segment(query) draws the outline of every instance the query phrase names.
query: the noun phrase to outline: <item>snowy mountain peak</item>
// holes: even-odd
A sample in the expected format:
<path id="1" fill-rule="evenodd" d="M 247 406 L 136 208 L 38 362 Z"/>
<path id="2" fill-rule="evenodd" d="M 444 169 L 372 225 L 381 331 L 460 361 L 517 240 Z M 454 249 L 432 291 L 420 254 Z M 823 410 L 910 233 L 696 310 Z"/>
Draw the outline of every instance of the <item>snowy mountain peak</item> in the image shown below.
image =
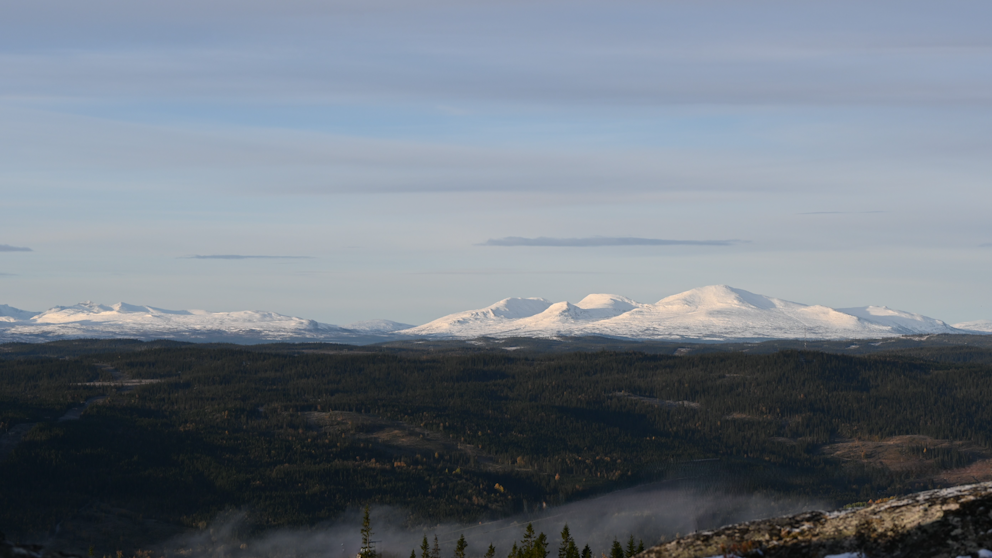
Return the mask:
<path id="1" fill-rule="evenodd" d="M 143 313 L 147 312 L 147 308 L 129 304 L 122 302 L 118 302 L 118 303 L 110 305 L 111 310 L 120 313 L 136 313 L 140 312 Z"/>
<path id="2" fill-rule="evenodd" d="M 576 306 L 583 309 L 612 309 L 621 312 L 628 311 L 644 305 L 631 299 L 619 295 L 605 294 L 590 294 L 577 303 Z"/>
<path id="3" fill-rule="evenodd" d="M 159 338 L 199 341 L 229 341 L 245 343 L 276 341 L 321 341 L 363 343 L 420 337 L 438 338 L 600 336 L 633 339 L 707 341 L 781 339 L 785 338 L 832 339 L 880 338 L 912 334 L 992 333 L 992 322 L 970 322 L 953 327 L 934 318 L 881 306 L 839 309 L 791 302 L 724 285 L 709 285 L 670 296 L 650 305 L 614 294 L 590 294 L 575 304 L 567 301 L 553 303 L 543 298 L 507 298 L 481 309 L 453 313 L 417 327 L 386 320 L 359 321 L 344 328 L 307 319 L 262 311 L 211 312 L 203 310 L 170 310 L 121 302 L 108 306 L 89 301 L 70 306 L 57 306 L 40 313 L 28 312 L 0 304 L 0 341 L 39 341 L 77 337 L 154 339 Z"/>
<path id="4" fill-rule="evenodd" d="M 500 324 L 512 323 L 516 321 L 540 314 L 552 306 L 551 302 L 541 298 L 508 298 L 482 309 L 466 311 L 449 315 L 420 326 L 404 330 L 398 333 L 417 336 L 432 335 L 442 335 L 463 336 L 462 332 L 480 332 L 475 337 L 487 335 L 492 328 L 500 329 Z"/>
<path id="5" fill-rule="evenodd" d="M 818 305 L 810 306 L 758 294 L 725 285 L 712 285 L 689 290 L 663 299 L 654 304 L 643 304 L 617 295 L 599 294 L 589 295 L 577 304 L 562 302 L 552 304 L 542 299 L 507 299 L 484 309 L 453 314 L 438 319 L 426 325 L 397 332 L 405 335 L 459 338 L 524 336 L 542 337 L 594 335 L 638 339 L 733 340 L 755 340 L 781 338 L 837 339 L 844 338 L 876 338 L 918 333 L 962 333 L 941 321 L 906 312 L 875 307 L 841 311 Z M 527 311 L 508 312 L 509 301 L 529 300 Z M 532 311 L 543 307 L 543 311 L 528 315 Z"/>
<path id="6" fill-rule="evenodd" d="M 506 298 L 484 309 L 483 312 L 487 312 L 493 316 L 508 319 L 517 319 L 532 316 L 546 310 L 552 303 L 542 298 Z"/>
<path id="7" fill-rule="evenodd" d="M 170 310 L 121 302 L 109 306 L 89 301 L 70 306 L 57 306 L 40 313 L 21 313 L 11 317 L 0 318 L 0 342 L 11 340 L 30 341 L 85 337 L 99 338 L 176 339 L 199 341 L 219 341 L 252 342 L 288 340 L 315 341 L 325 340 L 330 335 L 361 335 L 361 332 L 347 332 L 336 326 L 321 323 L 311 320 L 262 311 L 210 312 L 199 310 Z"/>
<path id="8" fill-rule="evenodd" d="M 773 309 L 783 304 L 794 304 L 798 306 L 802 306 L 795 303 L 789 303 L 725 285 L 713 285 L 697 288 L 667 297 L 657 302 L 654 306 L 674 308 L 680 307 L 697 310 L 716 309 L 728 307 L 748 307 L 762 309 Z"/>

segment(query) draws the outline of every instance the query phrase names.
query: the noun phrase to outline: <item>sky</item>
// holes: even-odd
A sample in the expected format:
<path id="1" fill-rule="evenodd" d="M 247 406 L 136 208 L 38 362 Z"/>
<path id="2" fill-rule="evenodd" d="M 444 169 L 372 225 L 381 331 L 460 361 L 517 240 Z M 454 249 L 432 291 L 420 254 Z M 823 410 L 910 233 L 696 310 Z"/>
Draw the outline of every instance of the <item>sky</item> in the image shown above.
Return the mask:
<path id="1" fill-rule="evenodd" d="M 576 302 L 589 293 L 614 293 L 649 302 L 695 287 L 720 283 L 792 301 L 836 307 L 886 305 L 953 322 L 992 318 L 992 100 L 992 3 L 984 1 L 628 1 L 173 0 L 169 2 L 34 0 L 0 6 L 0 303 L 35 311 L 86 300 L 217 311 L 268 310 L 338 324 L 379 317 L 414 324 L 518 295 Z"/>

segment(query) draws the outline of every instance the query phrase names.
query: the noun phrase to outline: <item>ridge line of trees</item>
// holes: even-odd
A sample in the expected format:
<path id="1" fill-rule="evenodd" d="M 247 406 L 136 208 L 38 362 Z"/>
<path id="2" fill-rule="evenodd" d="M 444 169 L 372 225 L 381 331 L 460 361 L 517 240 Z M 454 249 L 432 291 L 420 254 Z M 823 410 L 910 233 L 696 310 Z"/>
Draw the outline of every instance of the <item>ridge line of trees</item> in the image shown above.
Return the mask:
<path id="1" fill-rule="evenodd" d="M 536 532 L 532 523 L 528 523 L 519 542 L 514 542 L 506 558 L 549 558 L 548 537 L 542 532 Z M 560 534 L 560 540 L 557 552 L 557 558 L 593 558 L 593 553 L 587 543 L 580 552 L 566 522 Z M 646 550 L 642 539 L 635 542 L 635 538 L 632 533 L 624 547 L 615 537 L 608 554 L 602 553 L 601 558 L 630 558 Z M 419 558 L 441 558 L 441 549 L 435 533 L 432 547 L 425 533 L 421 543 Z M 453 558 L 466 558 L 471 555 L 468 552 L 468 543 L 462 533 L 455 545 Z M 496 550 L 491 541 L 483 558 L 495 558 Z M 363 549 L 365 544 L 365 530 L 367 525 L 363 522 Z M 418 558 L 416 550 L 411 550 L 410 558 Z M 359 553 L 359 558 L 370 558 Z M 366 507 L 366 522 L 368 517 L 368 508 Z"/>

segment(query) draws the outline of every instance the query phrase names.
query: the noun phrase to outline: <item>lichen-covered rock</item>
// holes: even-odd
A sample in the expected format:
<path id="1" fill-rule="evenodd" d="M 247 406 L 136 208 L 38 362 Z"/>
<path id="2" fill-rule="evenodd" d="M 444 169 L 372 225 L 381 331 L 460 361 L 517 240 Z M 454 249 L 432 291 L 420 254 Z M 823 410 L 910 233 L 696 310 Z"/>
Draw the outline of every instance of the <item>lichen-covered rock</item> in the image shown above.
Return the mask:
<path id="1" fill-rule="evenodd" d="M 697 558 L 719 556 L 762 556 L 766 558 L 821 558 L 848 553 L 859 553 L 868 558 L 953 558 L 964 556 L 978 558 L 980 550 L 992 548 L 992 483 L 981 483 L 919 493 L 856 509 L 833 512 L 809 512 L 791 516 L 745 523 L 693 534 L 646 550 L 639 558 Z"/>

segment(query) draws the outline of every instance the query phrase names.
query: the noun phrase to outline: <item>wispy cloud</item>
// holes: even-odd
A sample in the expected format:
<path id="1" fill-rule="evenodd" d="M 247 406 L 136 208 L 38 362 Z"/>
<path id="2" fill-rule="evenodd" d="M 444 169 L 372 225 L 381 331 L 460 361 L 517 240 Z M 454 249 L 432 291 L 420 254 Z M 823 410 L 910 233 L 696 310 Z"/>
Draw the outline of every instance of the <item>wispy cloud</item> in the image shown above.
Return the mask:
<path id="1" fill-rule="evenodd" d="M 885 213 L 885 211 L 877 210 L 872 210 L 870 211 L 823 211 L 803 212 L 798 214 L 803 215 L 823 215 L 846 214 L 872 214 Z"/>
<path id="2" fill-rule="evenodd" d="M 987 248 L 992 248 L 992 242 L 988 242 L 990 243 L 984 243 L 979 245 L 980 247 Z"/>
<path id="3" fill-rule="evenodd" d="M 24 247 L 17 247 L 9 245 L 4 244 L 0 244 L 0 252 L 29 252 L 34 251 L 30 248 Z"/>
<path id="4" fill-rule="evenodd" d="M 493 269 L 489 270 L 485 269 L 467 269 L 465 270 L 444 270 L 412 272 L 407 275 L 606 275 L 617 274 L 630 275 L 630 272 L 587 271 L 564 270 L 542 271 L 538 270 L 534 271 L 507 269 Z"/>
<path id="5" fill-rule="evenodd" d="M 744 240 L 735 239 L 719 240 L 696 240 L 662 239 L 631 237 L 597 237 L 582 238 L 563 238 L 541 237 L 534 238 L 514 237 L 508 237 L 496 239 L 490 239 L 479 245 L 486 246 L 529 246 L 552 247 L 593 247 L 616 246 L 727 246 L 749 242 Z"/>
<path id="6" fill-rule="evenodd" d="M 0 277 L 11 277 L 16 275 L 16 274 L 0 272 Z"/>
<path id="7" fill-rule="evenodd" d="M 227 260 L 263 259 L 313 259 L 309 256 L 289 256 L 267 255 L 247 255 L 225 254 L 221 254 L 219 255 L 195 255 L 182 257 L 182 259 L 204 259 Z"/>

